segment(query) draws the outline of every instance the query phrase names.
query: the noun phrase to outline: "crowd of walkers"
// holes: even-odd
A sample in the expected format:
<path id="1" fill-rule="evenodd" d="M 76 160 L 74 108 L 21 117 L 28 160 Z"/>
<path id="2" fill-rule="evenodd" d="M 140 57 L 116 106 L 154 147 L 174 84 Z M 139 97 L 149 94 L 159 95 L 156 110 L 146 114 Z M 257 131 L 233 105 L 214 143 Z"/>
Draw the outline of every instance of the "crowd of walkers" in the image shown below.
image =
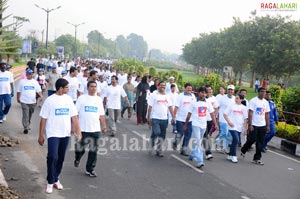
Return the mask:
<path id="1" fill-rule="evenodd" d="M 220 87 L 219 94 L 214 97 L 211 85 L 205 85 L 195 88 L 189 83 L 184 84 L 184 90 L 180 92 L 173 76 L 169 77 L 167 82 L 159 79 L 152 80 L 151 76 L 140 76 L 136 73 L 128 74 L 124 71 L 116 71 L 109 60 L 79 60 L 57 61 L 49 59 L 31 59 L 27 64 L 28 66 L 17 87 L 17 100 L 22 106 L 22 123 L 25 135 L 30 132 L 31 118 L 36 105 L 41 107 L 40 114 L 41 118 L 38 141 L 40 145 L 44 144 L 46 134 L 48 144 L 47 165 L 47 193 L 52 193 L 53 188 L 64 189 L 59 179 L 63 164 L 65 155 L 71 134 L 75 135 L 76 139 L 74 167 L 78 167 L 85 150 L 85 146 L 89 144 L 89 150 L 85 174 L 91 177 L 97 177 L 95 170 L 97 159 L 98 142 L 101 134 L 108 132 L 110 137 L 118 136 L 117 125 L 119 117 L 131 120 L 135 112 L 137 125 L 149 124 L 151 128 L 151 134 L 149 144 L 149 154 L 155 152 L 156 156 L 163 157 L 165 152 L 163 148 L 168 126 L 172 128 L 173 135 L 172 148 L 184 156 L 188 156 L 191 161 L 195 162 L 195 166 L 200 169 L 204 166 L 204 159 L 213 160 L 213 150 L 227 154 L 227 159 L 236 164 L 239 158 L 244 156 L 252 148 L 254 143 L 256 148 L 252 163 L 264 165 L 261 154 L 267 150 L 267 144 L 275 133 L 275 124 L 278 120 L 275 104 L 271 100 L 271 94 L 263 87 L 257 88 L 258 95 L 248 102 L 246 98 L 247 92 L 244 88 L 235 92 L 235 86 Z M 11 105 L 11 98 L 14 94 L 13 76 L 7 67 L 7 63 L 0 63 L 0 123 L 5 121 Z M 215 146 L 209 141 L 217 131 Z M 238 146 L 241 146 L 240 157 L 237 153 Z M 48 98 L 43 98 L 45 90 Z M 105 122 L 108 121 L 108 130 Z M 192 145 L 189 149 L 190 140 Z"/>

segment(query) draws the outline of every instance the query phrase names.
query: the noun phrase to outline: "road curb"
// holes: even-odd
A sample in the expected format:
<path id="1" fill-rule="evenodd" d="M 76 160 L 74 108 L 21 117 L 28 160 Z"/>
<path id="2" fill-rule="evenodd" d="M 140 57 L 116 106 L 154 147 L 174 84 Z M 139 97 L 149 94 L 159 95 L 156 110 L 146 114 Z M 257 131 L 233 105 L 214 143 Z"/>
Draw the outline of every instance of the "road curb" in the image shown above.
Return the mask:
<path id="1" fill-rule="evenodd" d="M 300 144 L 294 142 L 278 137 L 274 136 L 268 144 L 268 145 L 280 150 L 284 151 L 292 155 L 294 155 L 300 157 Z"/>

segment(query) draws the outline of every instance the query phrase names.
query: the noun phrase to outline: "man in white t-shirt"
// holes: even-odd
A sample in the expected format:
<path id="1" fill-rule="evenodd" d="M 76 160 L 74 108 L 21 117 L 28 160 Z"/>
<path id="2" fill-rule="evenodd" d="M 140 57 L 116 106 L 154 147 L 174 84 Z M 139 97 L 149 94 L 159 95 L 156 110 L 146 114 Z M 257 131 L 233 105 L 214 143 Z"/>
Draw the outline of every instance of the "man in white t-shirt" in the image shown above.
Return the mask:
<path id="1" fill-rule="evenodd" d="M 76 103 L 76 107 L 78 112 L 79 122 L 82 133 L 82 138 L 75 146 L 75 157 L 74 166 L 78 168 L 80 160 L 85 152 L 85 145 L 88 144 L 89 148 L 88 158 L 86 164 L 86 175 L 93 177 L 98 177 L 94 169 L 96 167 L 97 159 L 98 146 L 99 142 L 98 141 L 100 137 L 100 130 L 104 134 L 106 133 L 106 129 L 105 114 L 102 99 L 96 95 L 97 89 L 97 83 L 94 81 L 89 81 L 87 85 L 88 94 L 81 95 L 78 99 Z M 101 126 L 99 125 L 101 121 Z"/>
<path id="2" fill-rule="evenodd" d="M 188 112 L 184 126 L 184 131 L 186 131 L 188 127 L 188 124 L 191 119 L 192 123 L 192 132 L 194 138 L 193 141 L 193 145 L 192 150 L 189 155 L 189 159 L 192 160 L 196 161 L 196 165 L 195 166 L 200 169 L 204 166 L 203 159 L 203 150 L 201 146 L 204 134 L 206 130 L 207 124 L 207 119 L 208 119 L 207 115 L 210 114 L 211 117 L 215 128 L 218 129 L 214 113 L 214 110 L 210 103 L 206 101 L 206 94 L 207 92 L 206 87 L 200 87 L 198 90 L 198 101 L 194 102 L 190 107 L 190 109 Z"/>
<path id="3" fill-rule="evenodd" d="M 78 72 L 76 68 L 75 67 L 71 67 L 69 73 L 69 75 L 65 78 L 69 83 L 69 92 L 67 93 L 72 99 L 74 103 L 75 104 L 77 100 L 77 98 L 79 87 L 79 81 L 77 77 Z"/>
<path id="4" fill-rule="evenodd" d="M 176 115 L 176 128 L 177 134 L 176 132 L 175 137 L 173 143 L 173 149 L 177 151 L 177 146 L 180 142 L 182 138 L 183 137 L 182 145 L 180 154 L 185 156 L 189 156 L 187 150 L 192 133 L 192 123 L 190 120 L 188 123 L 187 130 L 183 132 L 183 128 L 189 110 L 192 103 L 196 101 L 196 97 L 195 96 L 192 92 L 192 86 L 189 82 L 184 85 L 185 89 L 184 92 L 180 94 L 179 95 L 175 103 L 175 106 L 174 115 Z"/>
<path id="5" fill-rule="evenodd" d="M 176 92 L 179 93 L 179 90 L 177 84 L 175 83 L 175 79 L 172 75 L 170 78 L 169 76 L 169 82 L 166 83 L 166 88 L 165 92 L 168 93 L 172 92 L 171 91 L 171 86 L 173 83 L 176 87 Z"/>
<path id="6" fill-rule="evenodd" d="M 224 117 L 224 112 L 228 106 L 231 106 L 235 104 L 235 100 L 234 93 L 235 86 L 233 85 L 228 85 L 227 90 L 227 94 L 220 98 L 219 99 L 218 103 L 219 107 L 219 126 L 220 130 L 219 132 L 219 136 L 216 140 L 216 150 L 219 151 L 223 150 L 223 152 L 229 152 L 229 150 L 228 145 L 231 143 L 232 139 L 230 132 L 229 134 L 228 126 L 227 122 Z M 221 148 L 221 143 L 223 144 Z"/>
<path id="7" fill-rule="evenodd" d="M 111 78 L 111 86 L 108 86 L 105 93 L 104 94 L 104 103 L 106 106 L 108 110 L 109 120 L 109 128 L 111 135 L 111 137 L 114 137 L 116 133 L 117 128 L 116 127 L 116 123 L 120 114 L 121 110 L 121 97 L 123 97 L 128 106 L 130 105 L 125 91 L 124 90 L 119 84 L 118 86 L 118 77 L 114 75 Z"/>
<path id="8" fill-rule="evenodd" d="M 123 86 L 127 81 L 127 75 L 124 71 L 120 71 L 122 72 L 118 75 L 118 82 L 121 87 L 123 87 Z"/>
<path id="9" fill-rule="evenodd" d="M 248 125 L 249 135 L 246 142 L 241 149 L 241 156 L 245 158 L 245 153 L 247 152 L 254 142 L 256 142 L 256 152 L 254 155 L 253 159 L 253 163 L 261 165 L 265 165 L 261 159 L 262 155 L 261 153 L 262 151 L 262 147 L 264 143 L 266 133 L 270 131 L 270 123 L 269 116 L 270 108 L 269 104 L 267 100 L 265 100 L 266 90 L 263 86 L 258 89 L 258 96 L 251 99 L 249 103 L 248 121 Z"/>
<path id="10" fill-rule="evenodd" d="M 60 77 L 55 83 L 56 93 L 48 97 L 45 101 L 42 107 L 40 114 L 41 119 L 40 124 L 38 143 L 43 146 L 44 142 L 44 133 L 46 132 L 48 142 L 47 165 L 47 183 L 46 193 L 53 193 L 53 187 L 60 189 L 64 189 L 59 179 L 59 176 L 62 170 L 65 155 L 68 145 L 70 136 L 77 131 L 77 139 L 80 140 L 81 138 L 81 132 L 78 120 L 78 113 L 74 104 L 70 96 L 66 95 L 68 91 L 68 81 Z"/>
<path id="11" fill-rule="evenodd" d="M 151 147 L 150 151 L 151 153 L 155 145 L 158 145 L 157 146 L 156 151 L 156 155 L 159 157 L 163 157 L 162 150 L 162 146 L 166 136 L 166 131 L 168 124 L 168 110 L 170 111 L 172 118 L 172 124 L 176 123 L 175 122 L 175 118 L 170 97 L 165 93 L 166 83 L 161 81 L 158 85 L 158 90 L 154 92 L 149 96 L 148 101 L 148 123 L 152 125 L 152 132 L 150 140 L 150 147 Z M 156 144 L 156 140 L 157 140 L 157 144 Z"/>
<path id="12" fill-rule="evenodd" d="M 41 87 L 35 79 L 33 79 L 33 70 L 29 69 L 26 72 L 26 79 L 24 79 L 20 80 L 17 90 L 17 103 L 21 103 L 22 111 L 22 122 L 24 130 L 22 133 L 27 134 L 30 129 L 31 118 L 35 108 L 36 104 L 36 94 L 37 92 L 41 101 L 43 98 Z"/>
<path id="13" fill-rule="evenodd" d="M 14 89 L 13 82 L 14 82 L 12 73 L 11 72 L 6 70 L 6 66 L 7 64 L 3 62 L 1 62 L 0 65 L 0 123 L 2 123 L 6 120 L 6 116 L 8 113 L 10 109 L 11 105 L 11 97 L 15 96 L 14 95 Z M 4 105 L 4 110 L 3 107 L 3 103 Z"/>
<path id="14" fill-rule="evenodd" d="M 89 72 L 89 77 L 87 78 L 82 78 L 82 82 L 81 82 L 79 90 L 80 94 L 81 95 L 86 94 L 88 93 L 87 86 L 88 81 L 96 81 L 98 77 L 98 72 L 93 70 Z M 99 96 L 101 95 L 100 91 L 100 87 L 98 86 L 97 85 L 97 90 L 96 95 Z"/>

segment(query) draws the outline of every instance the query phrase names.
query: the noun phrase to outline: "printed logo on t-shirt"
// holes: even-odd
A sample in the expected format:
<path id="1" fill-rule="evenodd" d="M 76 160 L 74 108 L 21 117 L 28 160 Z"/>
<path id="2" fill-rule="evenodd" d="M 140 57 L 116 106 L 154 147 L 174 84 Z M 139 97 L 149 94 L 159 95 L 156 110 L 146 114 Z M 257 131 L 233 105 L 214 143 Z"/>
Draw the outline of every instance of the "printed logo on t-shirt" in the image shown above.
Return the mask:
<path id="1" fill-rule="evenodd" d="M 168 103 L 167 99 L 163 100 L 157 100 L 157 104 L 167 104 Z"/>
<path id="2" fill-rule="evenodd" d="M 57 108 L 59 109 L 55 109 L 55 115 L 58 116 L 65 115 L 69 115 L 69 108 Z"/>
<path id="3" fill-rule="evenodd" d="M 264 115 L 265 113 L 265 108 L 261 107 L 257 107 L 255 111 L 255 114 L 258 115 Z"/>
<path id="4" fill-rule="evenodd" d="M 84 108 L 85 112 L 92 112 L 97 113 L 98 111 L 98 107 L 92 106 L 85 106 Z"/>
<path id="5" fill-rule="evenodd" d="M 35 90 L 35 87 L 33 86 L 24 86 L 24 90 Z"/>
<path id="6" fill-rule="evenodd" d="M 243 111 L 241 110 L 233 110 L 233 112 L 234 114 L 243 115 Z"/>
<path id="7" fill-rule="evenodd" d="M 199 107 L 198 108 L 198 117 L 206 117 L 206 115 L 207 107 L 203 107 L 201 106 Z"/>
<path id="8" fill-rule="evenodd" d="M 9 78 L 5 77 L 0 77 L 0 81 L 7 82 L 5 81 L 9 81 Z"/>
<path id="9" fill-rule="evenodd" d="M 192 103 L 188 101 L 189 102 L 183 102 L 183 105 L 186 106 Z"/>

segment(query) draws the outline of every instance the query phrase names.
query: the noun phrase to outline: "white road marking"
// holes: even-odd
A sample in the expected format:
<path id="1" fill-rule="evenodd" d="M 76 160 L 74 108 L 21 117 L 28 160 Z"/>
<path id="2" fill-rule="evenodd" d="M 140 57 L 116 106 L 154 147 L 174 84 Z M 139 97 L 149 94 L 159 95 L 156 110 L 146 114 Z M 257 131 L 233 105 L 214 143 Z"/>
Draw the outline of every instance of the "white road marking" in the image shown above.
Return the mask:
<path id="1" fill-rule="evenodd" d="M 269 150 L 267 151 L 277 155 L 285 158 L 291 160 L 295 162 L 300 163 L 300 161 L 295 159 L 282 154 L 276 152 L 271 150 Z"/>
<path id="2" fill-rule="evenodd" d="M 143 140 L 148 142 L 149 140 L 149 139 L 145 137 L 147 136 L 142 135 L 139 133 L 135 131 L 132 131 L 132 133 L 133 133 L 139 137 L 143 139 Z"/>
<path id="3" fill-rule="evenodd" d="M 249 197 L 245 196 L 241 196 L 242 199 L 251 199 Z"/>
<path id="4" fill-rule="evenodd" d="M 170 156 L 182 163 L 189 167 L 195 171 L 202 174 L 205 172 L 201 170 L 192 165 L 184 160 L 173 154 Z"/>

